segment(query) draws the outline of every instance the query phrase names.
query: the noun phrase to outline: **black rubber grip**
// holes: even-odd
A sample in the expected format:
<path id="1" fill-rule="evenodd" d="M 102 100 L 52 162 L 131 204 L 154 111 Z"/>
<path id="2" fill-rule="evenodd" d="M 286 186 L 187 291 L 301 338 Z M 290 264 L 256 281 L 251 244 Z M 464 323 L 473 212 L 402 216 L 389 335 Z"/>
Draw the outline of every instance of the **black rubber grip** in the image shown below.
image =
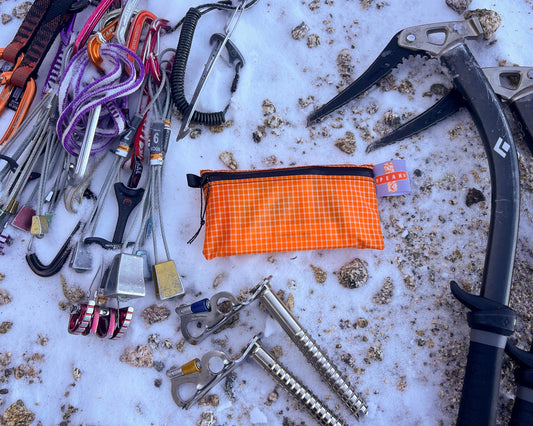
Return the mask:
<path id="1" fill-rule="evenodd" d="M 533 403 L 517 397 L 514 404 L 510 421 L 508 426 L 529 426 L 533 424 Z M 529 389 L 530 392 L 533 392 L 533 390 Z"/>
<path id="2" fill-rule="evenodd" d="M 465 374 L 459 411 L 457 419 L 457 426 L 486 425 L 494 425 L 496 417 L 496 410 L 498 398 L 499 384 L 501 377 L 501 366 L 504 349 L 471 341 L 467 361 L 467 368 Z"/>
<path id="3" fill-rule="evenodd" d="M 184 17 L 176 52 L 174 58 L 170 80 L 171 94 L 173 102 L 175 106 L 181 114 L 185 116 L 189 111 L 190 105 L 185 96 L 185 88 L 184 90 L 186 68 L 189 55 L 196 26 L 201 16 L 201 12 L 195 8 L 190 8 Z M 195 111 L 192 116 L 191 123 L 206 125 L 211 126 L 224 124 L 225 120 L 225 112 L 223 111 L 206 113 L 206 112 Z"/>

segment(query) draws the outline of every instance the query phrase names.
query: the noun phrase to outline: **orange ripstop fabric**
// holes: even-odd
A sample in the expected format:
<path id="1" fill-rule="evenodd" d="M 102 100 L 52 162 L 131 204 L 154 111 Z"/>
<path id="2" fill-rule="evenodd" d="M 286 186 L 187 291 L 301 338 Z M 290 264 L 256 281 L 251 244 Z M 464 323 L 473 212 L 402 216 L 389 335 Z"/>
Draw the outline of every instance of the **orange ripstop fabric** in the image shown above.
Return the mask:
<path id="1" fill-rule="evenodd" d="M 374 181 L 372 177 L 362 176 L 319 174 L 307 174 L 250 178 L 250 175 L 261 174 L 258 170 L 245 172 L 248 176 L 242 179 L 238 178 L 239 172 L 217 172 L 217 179 L 209 180 L 203 187 L 206 205 L 205 216 L 206 229 L 203 252 L 207 259 L 242 254 L 350 247 L 365 249 L 384 249 L 384 244 L 379 219 Z M 334 167 L 349 171 L 350 167 L 373 169 L 369 166 L 311 166 L 323 169 Z M 232 174 L 231 178 L 225 179 L 223 173 Z M 299 168 L 278 169 L 279 170 L 293 171 Z M 213 172 L 205 169 L 202 175 Z"/>

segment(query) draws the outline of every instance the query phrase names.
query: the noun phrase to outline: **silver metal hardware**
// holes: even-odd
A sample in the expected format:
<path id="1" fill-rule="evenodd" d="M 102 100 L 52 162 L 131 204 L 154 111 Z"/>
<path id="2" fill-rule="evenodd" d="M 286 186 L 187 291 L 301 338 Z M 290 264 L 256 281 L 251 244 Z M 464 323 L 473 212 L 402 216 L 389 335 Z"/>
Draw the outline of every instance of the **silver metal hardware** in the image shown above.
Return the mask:
<path id="1" fill-rule="evenodd" d="M 104 297 L 116 297 L 119 301 L 123 301 L 131 299 L 145 296 L 145 287 L 143 265 L 143 257 L 121 253 L 116 255 L 113 259 L 109 269 L 105 272 L 101 287 L 99 290 L 100 295 Z"/>
<path id="2" fill-rule="evenodd" d="M 499 95 L 506 100 L 515 101 L 533 93 L 533 67 L 490 67 L 488 68 L 483 68 L 483 72 L 488 80 L 495 93 Z"/>
<path id="3" fill-rule="evenodd" d="M 357 395 L 351 386 L 335 366 L 323 352 L 308 333 L 288 310 L 281 300 L 275 295 L 266 281 L 261 287 L 261 292 L 259 299 L 263 306 L 266 307 L 271 316 L 277 321 L 306 358 L 313 366 L 334 392 L 339 396 L 354 415 L 367 414 L 367 407 Z"/>
<path id="4" fill-rule="evenodd" d="M 458 44 L 461 44 L 466 39 L 480 38 L 483 34 L 483 30 L 477 17 L 473 17 L 467 20 L 422 25 L 410 27 L 403 30 L 399 33 L 398 40 L 398 45 L 405 48 L 415 50 L 423 50 L 433 55 L 438 56 L 444 53 Z"/>
<path id="5" fill-rule="evenodd" d="M 187 342 L 195 345 L 199 343 L 207 337 L 228 323 L 238 312 L 251 303 L 259 296 L 261 288 L 259 288 L 249 300 L 239 303 L 233 294 L 226 292 L 220 292 L 214 295 L 209 301 L 209 310 L 202 312 L 193 313 L 191 310 L 191 305 L 180 305 L 175 310 L 180 317 L 181 325 L 180 323 L 182 333 Z M 225 305 L 223 310 L 221 306 L 223 302 L 228 302 L 231 306 Z"/>
<path id="6" fill-rule="evenodd" d="M 362 414 L 367 414 L 367 407 L 358 396 L 349 383 L 335 366 L 323 352 L 308 333 L 299 323 L 282 302 L 273 292 L 269 283 L 270 278 L 265 278 L 257 287 L 248 301 L 239 304 L 231 293 L 225 292 L 218 293 L 210 299 L 210 306 L 202 312 L 191 312 L 191 305 L 180 305 L 176 310 L 181 320 L 181 329 L 185 339 L 192 344 L 197 344 L 225 324 L 243 308 L 257 299 L 268 311 L 273 318 L 280 324 L 283 329 L 310 363 L 356 417 Z M 231 308 L 224 312 L 218 308 L 221 299 L 231 301 Z"/>
<path id="7" fill-rule="evenodd" d="M 77 272 L 84 272 L 88 271 L 92 269 L 92 255 L 87 246 L 83 242 L 82 240 L 79 240 L 74 246 L 69 265 L 72 268 Z"/>
<path id="8" fill-rule="evenodd" d="M 245 9 L 248 2 L 247 0 L 240 0 L 239 4 L 235 8 L 232 16 L 225 26 L 224 36 L 221 40 L 217 39 L 215 44 L 209 57 L 205 64 L 204 69 L 193 94 L 187 114 L 182 120 L 182 123 L 176 140 L 180 140 L 186 137 L 190 132 L 190 123 L 197 106 L 199 98 L 213 69 L 215 63 L 220 56 L 231 37 L 239 21 L 241 16 Z"/>
<path id="9" fill-rule="evenodd" d="M 126 33 L 130 24 L 130 21 L 133 15 L 137 12 L 135 9 L 139 0 L 128 0 L 125 4 L 121 11 L 120 15 L 120 19 L 116 29 L 115 36 L 120 44 L 126 45 Z"/>
<path id="10" fill-rule="evenodd" d="M 179 368 L 173 367 L 167 371 L 167 375 L 171 380 L 171 390 L 173 399 L 179 407 L 188 409 L 245 360 L 251 358 L 273 377 L 275 381 L 300 402 L 313 417 L 322 425 L 335 426 L 342 426 L 346 424 L 332 413 L 330 409 L 323 403 L 281 364 L 261 345 L 260 335 L 256 335 L 244 351 L 241 357 L 235 360 L 228 357 L 223 351 L 211 351 L 205 354 L 201 360 L 196 359 Z M 182 394 L 184 387 L 193 384 L 196 391 L 188 396 Z"/>
<path id="11" fill-rule="evenodd" d="M 95 108 L 90 110 L 88 118 L 88 122 L 76 164 L 74 171 L 74 178 L 81 179 L 84 177 L 92 148 L 93 142 L 101 112 L 101 105 L 97 105 Z"/>

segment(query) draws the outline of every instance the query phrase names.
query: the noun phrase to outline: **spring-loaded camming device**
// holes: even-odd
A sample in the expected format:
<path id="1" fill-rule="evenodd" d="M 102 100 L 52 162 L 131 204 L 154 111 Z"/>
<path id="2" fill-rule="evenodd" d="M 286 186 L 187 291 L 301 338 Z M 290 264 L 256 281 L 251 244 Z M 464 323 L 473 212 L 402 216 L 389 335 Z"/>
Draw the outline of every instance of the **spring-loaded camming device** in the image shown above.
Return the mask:
<path id="1" fill-rule="evenodd" d="M 179 407 L 187 409 L 189 408 L 244 361 L 248 358 L 255 360 L 280 385 L 300 403 L 321 425 L 334 426 L 342 426 L 346 424 L 338 417 L 291 373 L 264 348 L 261 342 L 261 334 L 257 334 L 251 341 L 238 359 L 229 358 L 223 351 L 211 351 L 207 353 L 200 359 L 196 358 L 180 367 L 173 367 L 167 371 L 167 375 L 171 380 L 171 390 L 174 400 Z M 189 384 L 194 385 L 195 391 L 190 397 L 180 395 L 180 391 L 184 391 Z"/>
<path id="2" fill-rule="evenodd" d="M 222 327 L 242 309 L 257 299 L 267 309 L 270 314 L 280 325 L 310 363 L 356 417 L 367 412 L 367 408 L 352 389 L 348 382 L 318 346 L 313 339 L 290 312 L 283 303 L 273 292 L 269 283 L 270 277 L 262 281 L 253 292 L 252 296 L 245 302 L 239 304 L 233 295 L 227 292 L 218 293 L 209 300 L 205 299 L 189 305 L 182 305 L 176 308 L 176 312 L 180 317 L 182 334 L 187 341 L 193 344 L 198 343 Z M 227 302 L 232 305 L 229 308 Z"/>
<path id="3" fill-rule="evenodd" d="M 102 281 L 100 286 L 93 295 L 91 292 L 94 282 L 99 275 L 100 266 L 92 282 L 88 293 L 89 297 L 88 302 L 72 306 L 68 325 L 68 333 L 76 335 L 84 335 L 95 334 L 100 338 L 117 339 L 123 336 L 130 324 L 133 313 L 133 307 L 120 308 L 118 300 L 117 301 L 117 308 L 113 308 L 106 306 L 108 299 L 103 293 L 105 281 Z"/>

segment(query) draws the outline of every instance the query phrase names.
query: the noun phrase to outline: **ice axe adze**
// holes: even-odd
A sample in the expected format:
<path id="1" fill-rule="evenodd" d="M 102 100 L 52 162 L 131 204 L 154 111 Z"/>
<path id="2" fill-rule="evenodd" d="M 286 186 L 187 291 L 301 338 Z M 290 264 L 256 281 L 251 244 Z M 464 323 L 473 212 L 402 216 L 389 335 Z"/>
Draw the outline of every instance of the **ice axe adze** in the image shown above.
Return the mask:
<path id="1" fill-rule="evenodd" d="M 468 20 L 418 26 L 405 29 L 396 34 L 384 50 L 365 73 L 330 101 L 309 116 L 308 123 L 312 123 L 361 95 L 377 83 L 405 59 L 412 55 L 420 55 L 438 58 L 443 66 L 449 70 L 454 86 L 463 99 L 480 133 L 488 159 L 491 178 L 491 215 L 485 261 L 480 296 L 471 295 L 464 291 L 455 283 L 451 284 L 453 294 L 464 304 L 472 310 L 468 315 L 468 322 L 471 329 L 470 344 L 457 423 L 459 425 L 495 425 L 502 359 L 507 339 L 514 329 L 515 313 L 508 307 L 519 220 L 519 173 L 516 149 L 512 134 L 498 98 L 482 70 L 465 43 L 465 39 L 481 38 L 482 29 L 477 17 Z"/>

